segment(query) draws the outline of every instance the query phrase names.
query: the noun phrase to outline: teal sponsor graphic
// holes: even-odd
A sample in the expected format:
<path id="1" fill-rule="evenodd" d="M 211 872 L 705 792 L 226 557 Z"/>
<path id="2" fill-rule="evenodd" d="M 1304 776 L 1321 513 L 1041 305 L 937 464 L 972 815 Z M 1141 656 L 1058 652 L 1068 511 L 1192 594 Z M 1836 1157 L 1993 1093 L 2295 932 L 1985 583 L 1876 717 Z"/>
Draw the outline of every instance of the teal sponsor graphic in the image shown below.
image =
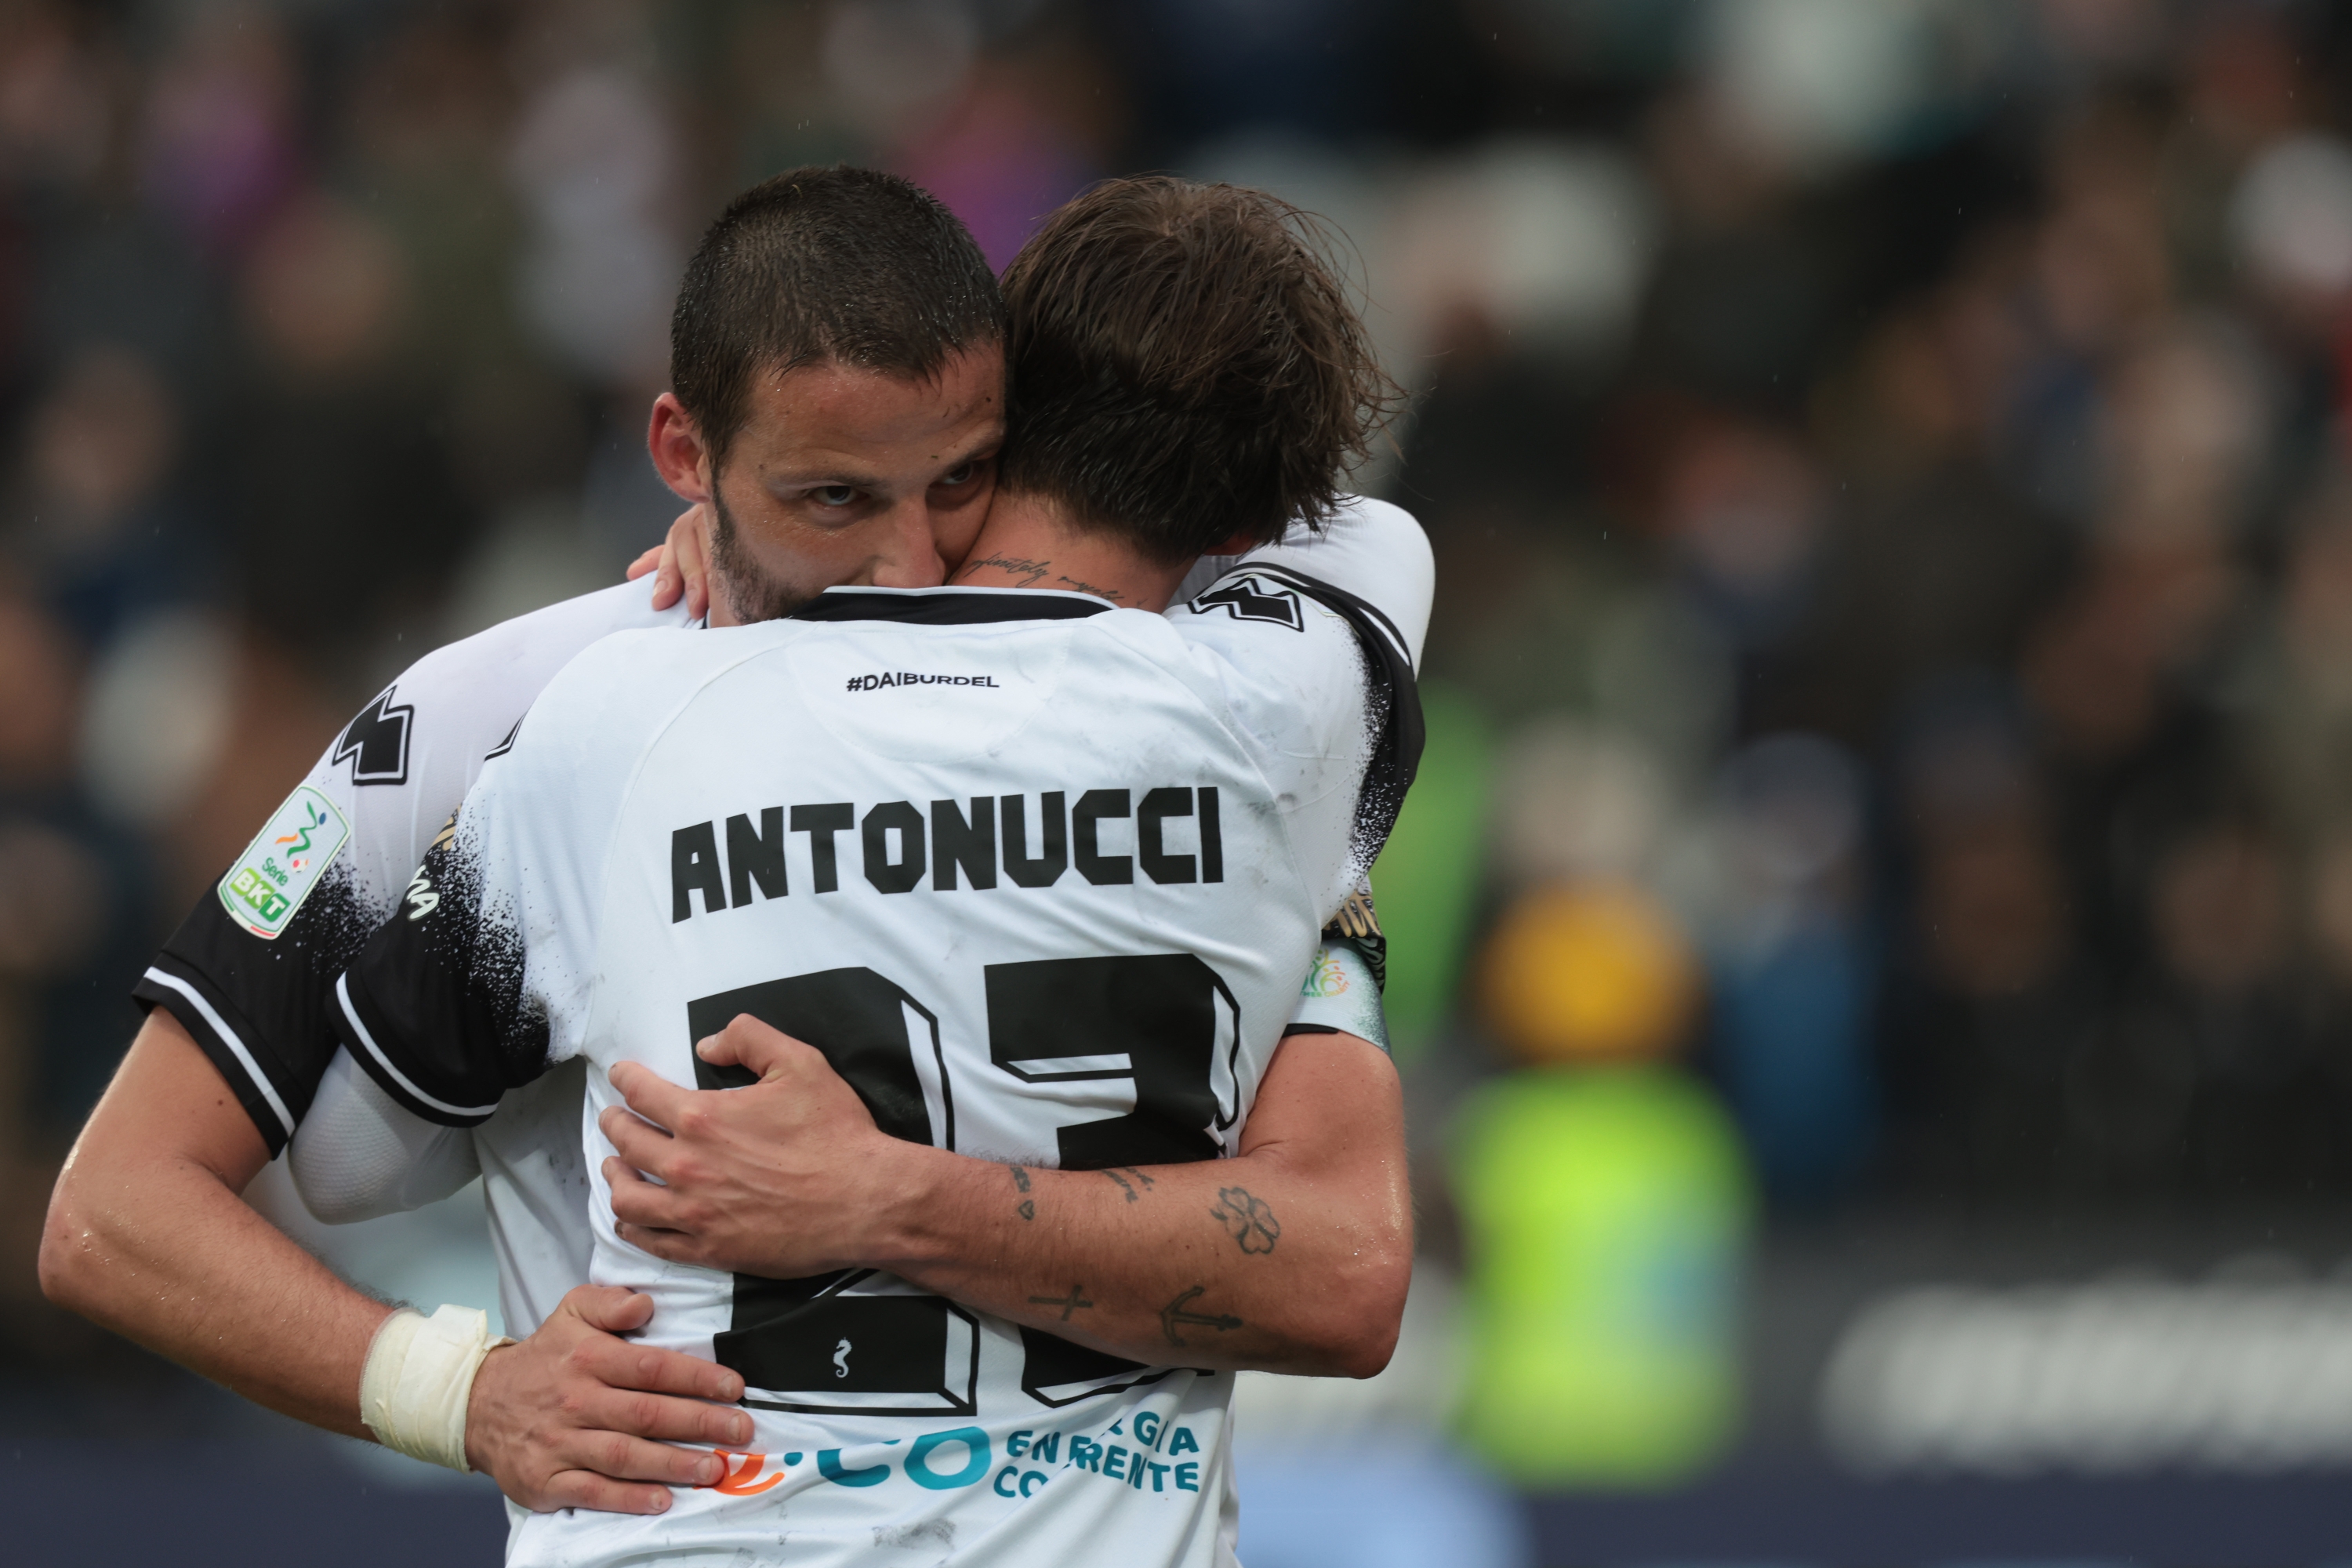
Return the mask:
<path id="1" fill-rule="evenodd" d="M 225 910 L 251 933 L 269 941 L 283 931 L 349 837 L 349 823 L 333 803 L 314 788 L 302 784 L 287 799 L 221 879 L 217 890 Z"/>
<path id="2" fill-rule="evenodd" d="M 992 1447 L 985 1433 L 976 1426 L 965 1426 L 926 1435 L 915 1440 L 905 1462 L 907 1472 L 918 1484 L 929 1489 L 941 1490 L 969 1486 L 978 1481 L 990 1467 Z M 952 1443 L 965 1446 L 965 1463 L 952 1471 L 942 1472 L 932 1466 L 929 1458 L 940 1446 Z"/>
<path id="3" fill-rule="evenodd" d="M 1002 1468 L 988 1433 L 969 1425 L 914 1437 L 895 1466 L 892 1455 L 870 1447 L 857 1452 L 857 1461 L 845 1462 L 841 1449 L 817 1450 L 817 1471 L 824 1481 L 856 1489 L 880 1486 L 900 1474 L 919 1487 L 938 1492 L 984 1485 L 1001 1498 L 1016 1500 L 1031 1497 L 1065 1471 L 1102 1478 L 1135 1491 L 1165 1495 L 1201 1492 L 1202 1447 L 1192 1430 L 1147 1408 L 1117 1421 L 1096 1436 L 1055 1430 L 1016 1430 L 1003 1436 Z M 877 1448 L 897 1448 L 902 1439 L 887 1439 Z M 800 1462 L 800 1453 L 784 1455 L 786 1467 Z M 741 1489 L 746 1496 L 765 1487 Z"/>

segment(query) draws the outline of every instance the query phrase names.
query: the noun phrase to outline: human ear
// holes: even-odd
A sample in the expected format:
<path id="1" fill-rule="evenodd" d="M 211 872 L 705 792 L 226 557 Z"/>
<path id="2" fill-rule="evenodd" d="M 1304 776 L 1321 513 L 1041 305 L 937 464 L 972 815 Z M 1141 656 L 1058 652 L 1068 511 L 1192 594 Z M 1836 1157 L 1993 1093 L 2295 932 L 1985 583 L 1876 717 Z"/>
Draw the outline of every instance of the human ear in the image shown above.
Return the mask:
<path id="1" fill-rule="evenodd" d="M 713 498 L 713 480 L 709 457 L 696 423 L 673 393 L 664 392 L 656 398 L 650 417 L 646 440 L 648 453 L 660 478 L 679 498 L 691 503 L 709 503 Z"/>

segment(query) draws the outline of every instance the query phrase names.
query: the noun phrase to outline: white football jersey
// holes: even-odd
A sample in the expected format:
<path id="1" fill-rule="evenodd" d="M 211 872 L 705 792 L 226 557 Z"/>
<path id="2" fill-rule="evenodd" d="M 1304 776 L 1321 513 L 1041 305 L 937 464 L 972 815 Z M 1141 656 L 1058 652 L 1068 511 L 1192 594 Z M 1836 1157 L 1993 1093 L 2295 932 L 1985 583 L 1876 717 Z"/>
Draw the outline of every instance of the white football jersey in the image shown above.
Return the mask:
<path id="1" fill-rule="evenodd" d="M 331 1018 L 332 982 L 391 911 L 430 843 L 545 684 L 585 647 L 616 631 L 688 624 L 683 606 L 655 612 L 650 578 L 588 594 L 512 619 L 424 656 L 360 711 L 156 955 L 132 993 L 142 1004 L 170 1008 L 233 1088 L 274 1155 L 282 1151 L 308 1107 L 337 1043 Z"/>
<path id="2" fill-rule="evenodd" d="M 546 683 L 585 647 L 615 632 L 691 624 L 683 605 L 655 611 L 650 577 L 588 594 L 516 617 L 420 658 L 352 720 L 253 840 L 155 955 L 133 992 L 140 1003 L 170 1009 L 235 1091 L 273 1155 L 281 1153 L 305 1115 L 338 1043 L 331 1017 L 333 982 L 385 918 L 489 757 L 503 748 Z M 578 1137 L 579 1071 L 574 1067 L 506 1099 L 498 1115 L 471 1132 L 500 1266 L 503 1321 L 526 1334 L 587 1271 L 586 1184 Z M 1294 1018 L 1299 1028 L 1340 1028 L 1385 1043 L 1377 995 L 1360 984 L 1340 994 L 1317 994 L 1312 976 Z M 1274 562 L 1279 551 L 1241 558 Z"/>
<path id="3" fill-rule="evenodd" d="M 509 1553 L 520 1564 L 753 1560 L 788 1540 L 791 1561 L 846 1563 L 898 1544 L 957 1563 L 1230 1562 L 1234 1524 L 1225 1415 L 1232 1377 L 1187 1368 L 1184 1349 L 1221 1331 L 1214 1310 L 1170 1309 L 1166 1362 L 1142 1365 L 975 1311 L 872 1269 L 779 1281 L 666 1263 L 617 1240 L 600 1165 L 610 1066 L 625 1058 L 707 1088 L 735 1080 L 696 1058 L 692 1042 L 748 1012 L 819 1047 L 890 1134 L 985 1158 L 1084 1170 L 1230 1156 L 1321 938 L 1391 823 L 1420 744 L 1412 669 L 1430 601 L 1427 544 L 1403 512 L 1363 502 L 1326 539 L 1268 552 L 1162 617 L 1076 595 L 1012 590 L 834 590 L 792 620 L 684 637 L 656 631 L 605 639 L 551 682 L 338 989 L 345 1042 L 383 1088 L 414 1112 L 454 1126 L 479 1122 L 561 1072 L 583 1072 L 586 1096 L 572 1138 L 595 1247 L 591 1278 L 650 1293 L 657 1307 L 644 1337 L 739 1369 L 759 1434 L 721 1487 L 688 1491 L 656 1520 L 575 1512 L 522 1518 Z"/>

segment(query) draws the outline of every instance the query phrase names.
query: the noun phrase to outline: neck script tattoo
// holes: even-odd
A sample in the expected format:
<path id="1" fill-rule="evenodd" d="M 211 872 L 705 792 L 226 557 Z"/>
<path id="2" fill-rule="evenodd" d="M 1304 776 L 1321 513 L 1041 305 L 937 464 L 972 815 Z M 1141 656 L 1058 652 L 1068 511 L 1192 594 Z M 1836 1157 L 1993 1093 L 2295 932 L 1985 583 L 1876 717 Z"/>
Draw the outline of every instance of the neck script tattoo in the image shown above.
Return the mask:
<path id="1" fill-rule="evenodd" d="M 1023 578 L 1019 587 L 1034 589 L 1051 574 L 1055 586 L 1062 585 L 1116 602 L 1123 602 L 1123 595 L 1118 590 L 1096 585 L 1055 571 L 1051 560 L 1039 561 L 992 554 L 985 558 L 967 562 L 955 576 L 959 582 L 982 567 L 994 567 Z"/>

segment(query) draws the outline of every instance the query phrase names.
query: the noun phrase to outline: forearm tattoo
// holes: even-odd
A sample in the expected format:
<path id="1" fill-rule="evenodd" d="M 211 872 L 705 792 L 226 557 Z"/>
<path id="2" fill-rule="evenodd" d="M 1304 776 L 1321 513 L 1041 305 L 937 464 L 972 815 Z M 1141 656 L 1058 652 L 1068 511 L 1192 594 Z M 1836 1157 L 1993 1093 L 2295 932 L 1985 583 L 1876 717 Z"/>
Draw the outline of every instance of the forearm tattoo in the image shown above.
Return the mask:
<path id="1" fill-rule="evenodd" d="M 1264 1254 L 1274 1250 L 1280 1235 L 1280 1224 L 1269 1205 L 1239 1186 L 1220 1189 L 1218 1205 L 1210 1211 L 1245 1254 Z"/>
<path id="2" fill-rule="evenodd" d="M 1125 1195 L 1126 1201 L 1131 1204 L 1139 1201 L 1140 1195 L 1136 1184 L 1139 1183 L 1145 1189 L 1157 1184 L 1151 1179 L 1131 1166 L 1113 1169 L 1105 1169 L 1100 1173 L 1118 1186 Z M 1129 1176 L 1136 1179 L 1130 1183 Z"/>
<path id="3" fill-rule="evenodd" d="M 1187 1342 L 1178 1332 L 1179 1326 L 1202 1327 L 1221 1332 L 1244 1326 L 1243 1319 L 1230 1314 L 1205 1314 L 1186 1310 L 1194 1300 L 1204 1293 L 1205 1286 L 1196 1285 L 1177 1296 L 1160 1313 L 1164 1336 L 1171 1346 L 1185 1349 Z"/>
<path id="4" fill-rule="evenodd" d="M 1093 1308 L 1097 1304 L 1083 1297 L 1083 1285 L 1074 1284 L 1067 1297 L 1031 1296 L 1028 1300 L 1031 1304 L 1061 1308 L 1060 1321 L 1067 1322 L 1075 1310 Z"/>

